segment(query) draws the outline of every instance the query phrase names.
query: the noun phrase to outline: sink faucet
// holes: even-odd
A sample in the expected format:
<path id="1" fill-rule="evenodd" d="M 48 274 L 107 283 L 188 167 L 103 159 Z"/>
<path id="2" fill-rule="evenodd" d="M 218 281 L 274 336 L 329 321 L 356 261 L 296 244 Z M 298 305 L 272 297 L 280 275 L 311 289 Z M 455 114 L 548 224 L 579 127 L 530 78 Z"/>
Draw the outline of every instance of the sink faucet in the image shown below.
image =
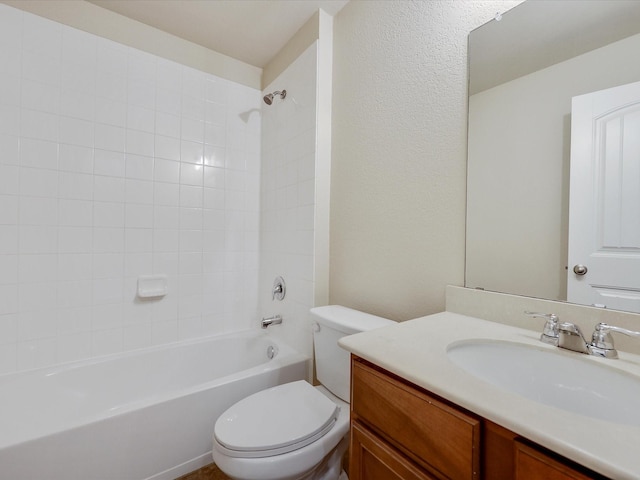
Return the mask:
<path id="1" fill-rule="evenodd" d="M 611 332 L 621 333 L 626 335 L 640 338 L 640 332 L 602 323 L 597 324 L 593 333 L 591 343 L 587 342 L 578 325 L 570 322 L 559 322 L 558 315 L 525 311 L 524 313 L 532 317 L 546 318 L 547 320 L 540 338 L 542 342 L 573 351 L 613 359 L 618 358 L 618 353 L 614 346 L 613 338 Z"/>
<path id="2" fill-rule="evenodd" d="M 590 345 L 590 353 L 594 355 L 602 356 L 606 358 L 618 358 L 618 354 L 614 346 L 613 338 L 610 332 L 615 332 L 624 334 L 629 336 L 640 337 L 640 332 L 634 331 L 604 323 L 598 323 L 596 326 L 592 336 L 592 341 Z"/>
<path id="3" fill-rule="evenodd" d="M 572 323 L 566 322 L 558 324 L 559 334 L 559 347 L 582 353 L 614 359 L 618 357 L 618 353 L 614 346 L 613 338 L 610 332 L 616 332 L 635 337 L 640 337 L 640 332 L 633 331 L 604 323 L 598 323 L 592 335 L 592 342 L 588 344 L 578 326 Z"/>
<path id="4" fill-rule="evenodd" d="M 558 340 L 558 347 L 582 353 L 590 353 L 588 345 L 579 327 L 573 323 L 567 322 L 563 322 L 558 324 L 558 331 L 559 335 Z"/>
<path id="5" fill-rule="evenodd" d="M 528 311 L 523 312 L 531 317 L 538 318 L 543 318 L 547 319 L 547 320 L 544 326 L 543 332 L 540 337 L 540 339 L 542 342 L 556 346 L 558 346 L 558 340 L 559 336 L 558 329 L 558 316 L 554 314 L 547 314 Z"/>

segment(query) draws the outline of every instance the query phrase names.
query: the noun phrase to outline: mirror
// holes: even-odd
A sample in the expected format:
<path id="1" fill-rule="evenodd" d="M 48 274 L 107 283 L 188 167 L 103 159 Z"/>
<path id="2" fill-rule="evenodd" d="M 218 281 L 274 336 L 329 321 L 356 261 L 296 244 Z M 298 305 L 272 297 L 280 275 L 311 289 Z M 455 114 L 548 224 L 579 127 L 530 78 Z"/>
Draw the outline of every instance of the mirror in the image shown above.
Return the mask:
<path id="1" fill-rule="evenodd" d="M 620 0 L 528 0 L 470 33 L 469 39 L 469 113 L 466 262 L 465 286 L 469 287 L 555 300 L 567 300 L 567 281 L 574 265 L 568 268 L 569 189 L 572 97 L 634 82 L 640 81 L 640 63 L 636 60 L 640 47 L 640 2 Z"/>

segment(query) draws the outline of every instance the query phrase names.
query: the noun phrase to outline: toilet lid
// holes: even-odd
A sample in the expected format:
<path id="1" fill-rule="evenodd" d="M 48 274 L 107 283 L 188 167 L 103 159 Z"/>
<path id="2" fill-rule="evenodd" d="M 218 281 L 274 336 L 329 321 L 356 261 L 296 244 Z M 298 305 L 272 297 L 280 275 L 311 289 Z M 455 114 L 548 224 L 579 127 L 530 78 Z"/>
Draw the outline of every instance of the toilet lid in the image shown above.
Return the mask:
<path id="1" fill-rule="evenodd" d="M 295 450 L 311 443 L 331 429 L 338 416 L 340 407 L 305 381 L 296 381 L 268 389 L 249 396 L 235 404 L 223 413 L 216 422 L 214 429 L 215 439 L 228 456 L 255 457 L 262 457 L 280 454 Z"/>

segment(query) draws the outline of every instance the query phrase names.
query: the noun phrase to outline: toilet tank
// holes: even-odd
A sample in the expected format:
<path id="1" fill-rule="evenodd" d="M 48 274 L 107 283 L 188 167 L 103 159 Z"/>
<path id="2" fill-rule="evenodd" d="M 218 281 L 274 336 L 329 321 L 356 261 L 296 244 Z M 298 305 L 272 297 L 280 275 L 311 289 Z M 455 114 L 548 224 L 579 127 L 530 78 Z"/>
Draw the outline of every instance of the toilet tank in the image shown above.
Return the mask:
<path id="1" fill-rule="evenodd" d="M 313 323 L 316 375 L 319 381 L 334 394 L 346 402 L 350 402 L 350 353 L 338 346 L 338 340 L 345 336 L 394 324 L 394 321 L 337 305 L 312 308 L 310 311 Z"/>

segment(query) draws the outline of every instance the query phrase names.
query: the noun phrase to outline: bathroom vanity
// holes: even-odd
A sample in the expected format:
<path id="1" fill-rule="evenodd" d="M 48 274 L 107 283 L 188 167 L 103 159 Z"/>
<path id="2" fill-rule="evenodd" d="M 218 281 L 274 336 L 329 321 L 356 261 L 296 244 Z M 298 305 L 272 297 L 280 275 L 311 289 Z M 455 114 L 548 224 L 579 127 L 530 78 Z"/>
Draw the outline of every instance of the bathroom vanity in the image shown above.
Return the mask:
<path id="1" fill-rule="evenodd" d="M 447 312 L 344 338 L 340 344 L 352 353 L 350 476 L 351 480 L 392 479 L 519 479 L 623 479 L 640 478 L 640 463 L 636 448 L 640 441 L 640 427 L 614 419 L 592 417 L 525 397 L 477 378 L 451 361 L 448 352 L 459 345 L 471 342 L 496 342 L 511 343 L 555 356 L 557 347 L 542 344 L 535 332 Z M 622 352 L 619 360 L 581 358 L 614 375 L 622 372 L 631 378 L 640 379 L 640 357 Z M 566 353 L 571 362 L 580 354 Z M 511 362 L 518 372 L 518 358 Z"/>

